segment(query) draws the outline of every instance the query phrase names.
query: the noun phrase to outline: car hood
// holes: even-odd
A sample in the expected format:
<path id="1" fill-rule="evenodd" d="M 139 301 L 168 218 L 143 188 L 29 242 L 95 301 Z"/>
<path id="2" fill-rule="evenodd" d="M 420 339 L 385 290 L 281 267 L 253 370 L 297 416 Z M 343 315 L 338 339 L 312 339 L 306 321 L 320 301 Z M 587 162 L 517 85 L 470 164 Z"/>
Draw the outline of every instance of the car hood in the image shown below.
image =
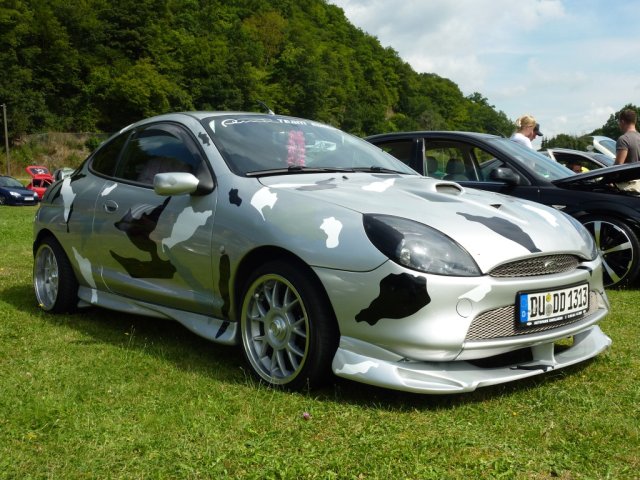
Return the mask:
<path id="1" fill-rule="evenodd" d="M 551 182 L 560 187 L 582 184 L 596 185 L 601 184 L 609 184 L 621 182 L 627 182 L 633 180 L 640 179 L 640 162 L 636 162 L 627 164 L 610 166 L 592 170 L 591 171 L 570 176 L 562 179 L 555 180 Z"/>
<path id="2" fill-rule="evenodd" d="M 565 214 L 540 204 L 489 192 L 464 188 L 455 183 L 418 176 L 359 174 L 346 174 L 324 175 L 307 174 L 292 176 L 264 177 L 259 180 L 287 207 L 291 221 L 306 222 L 320 207 L 337 217 L 335 206 L 362 214 L 382 214 L 408 218 L 437 229 L 456 241 L 470 253 L 484 272 L 501 263 L 537 253 L 566 253 L 589 256 L 590 248 L 573 223 Z"/>
<path id="3" fill-rule="evenodd" d="M 8 192 L 14 192 L 18 193 L 22 195 L 33 195 L 33 192 L 25 187 L 8 187 L 2 186 L 4 187 L 0 187 L 0 189 L 1 189 Z"/>

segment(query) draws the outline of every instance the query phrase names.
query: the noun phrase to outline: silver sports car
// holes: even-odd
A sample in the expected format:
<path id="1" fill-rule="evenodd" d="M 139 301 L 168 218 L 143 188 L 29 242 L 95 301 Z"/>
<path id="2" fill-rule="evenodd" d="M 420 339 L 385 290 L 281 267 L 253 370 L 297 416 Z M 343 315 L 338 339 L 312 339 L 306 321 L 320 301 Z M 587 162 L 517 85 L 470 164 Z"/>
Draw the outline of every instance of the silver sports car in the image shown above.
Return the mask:
<path id="1" fill-rule="evenodd" d="M 36 216 L 34 228 L 34 289 L 41 309 L 56 313 L 92 306 L 175 320 L 201 336 L 223 344 L 240 344 L 255 376 L 271 385 L 302 389 L 335 375 L 374 385 L 415 392 L 442 393 L 471 391 L 479 387 L 524 378 L 584 361 L 603 351 L 612 343 L 596 324 L 608 313 L 608 301 L 602 283 L 601 261 L 591 236 L 576 220 L 549 207 L 514 198 L 465 188 L 453 182 L 423 177 L 370 143 L 315 121 L 268 114 L 194 111 L 154 117 L 126 127 L 101 145 L 74 173 L 49 187 Z"/>

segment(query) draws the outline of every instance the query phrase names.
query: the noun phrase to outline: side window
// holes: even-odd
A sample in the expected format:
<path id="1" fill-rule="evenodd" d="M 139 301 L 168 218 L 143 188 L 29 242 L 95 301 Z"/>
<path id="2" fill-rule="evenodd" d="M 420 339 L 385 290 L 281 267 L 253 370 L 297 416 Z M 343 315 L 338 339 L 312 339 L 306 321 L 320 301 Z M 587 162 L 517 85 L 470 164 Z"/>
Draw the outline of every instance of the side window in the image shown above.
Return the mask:
<path id="1" fill-rule="evenodd" d="M 125 148 L 121 162 L 118 166 L 116 176 L 123 179 L 147 185 L 152 185 L 155 174 L 170 172 L 181 172 L 196 173 L 201 162 L 200 153 L 188 134 L 181 128 L 176 125 L 168 124 L 155 124 L 135 133 Z"/>
<path id="2" fill-rule="evenodd" d="M 122 149 L 128 137 L 128 133 L 117 137 L 101 147 L 94 153 L 90 166 L 92 170 L 100 174 L 110 176 L 114 176 L 116 166 Z"/>
<path id="3" fill-rule="evenodd" d="M 588 171 L 593 168 L 593 162 L 589 159 L 582 157 L 570 154 L 566 154 L 562 152 L 554 152 L 554 155 L 557 162 L 563 165 L 571 170 L 576 173 L 583 173 Z"/>
<path id="4" fill-rule="evenodd" d="M 491 176 L 491 172 L 497 168 L 505 166 L 503 162 L 495 158 L 494 156 L 478 147 L 473 147 L 472 154 L 479 167 L 478 170 L 478 180 L 486 182 L 492 181 Z"/>
<path id="5" fill-rule="evenodd" d="M 467 181 L 475 178 L 475 172 L 474 167 L 464 149 L 457 145 L 449 142 L 425 142 L 425 170 L 427 175 L 438 178 L 455 181 Z"/>
<path id="6" fill-rule="evenodd" d="M 393 140 L 384 142 L 376 143 L 379 148 L 405 163 L 405 164 L 417 169 L 414 164 L 413 146 L 414 144 L 412 139 L 403 139 L 399 140 Z"/>

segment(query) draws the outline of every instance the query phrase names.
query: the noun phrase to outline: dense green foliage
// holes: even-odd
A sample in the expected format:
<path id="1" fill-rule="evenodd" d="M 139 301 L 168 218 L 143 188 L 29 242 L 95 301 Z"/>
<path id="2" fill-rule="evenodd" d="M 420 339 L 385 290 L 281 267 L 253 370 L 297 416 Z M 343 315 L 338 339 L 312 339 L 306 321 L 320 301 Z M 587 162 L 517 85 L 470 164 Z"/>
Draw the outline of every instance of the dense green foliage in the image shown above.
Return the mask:
<path id="1" fill-rule="evenodd" d="M 541 144 L 541 149 L 560 147 L 563 148 L 567 148 L 585 151 L 587 146 L 592 144 L 591 139 L 587 136 L 574 136 L 566 134 L 561 134 L 550 138 L 543 138 Z"/>
<path id="2" fill-rule="evenodd" d="M 263 0 L 1 0 L 0 13 L 0 103 L 7 104 L 9 137 L 14 140 L 26 134 L 49 131 L 100 131 L 111 132 L 131 122 L 154 114 L 183 110 L 260 110 L 259 99 L 277 112 L 321 120 L 360 135 L 399 129 L 464 129 L 510 134 L 512 126 L 508 118 L 478 93 L 465 97 L 456 84 L 435 74 L 417 74 L 394 50 L 382 48 L 378 40 L 351 25 L 340 8 L 320 0 L 281 0 L 277 2 Z"/>
<path id="3" fill-rule="evenodd" d="M 604 125 L 600 128 L 596 130 L 591 134 L 595 135 L 601 135 L 616 139 L 620 136 L 620 131 L 619 126 L 617 120 L 617 111 L 616 114 L 612 114 Z M 640 108 L 632 104 L 626 104 L 620 111 L 627 109 L 632 109 L 636 111 L 638 118 L 640 118 Z"/>

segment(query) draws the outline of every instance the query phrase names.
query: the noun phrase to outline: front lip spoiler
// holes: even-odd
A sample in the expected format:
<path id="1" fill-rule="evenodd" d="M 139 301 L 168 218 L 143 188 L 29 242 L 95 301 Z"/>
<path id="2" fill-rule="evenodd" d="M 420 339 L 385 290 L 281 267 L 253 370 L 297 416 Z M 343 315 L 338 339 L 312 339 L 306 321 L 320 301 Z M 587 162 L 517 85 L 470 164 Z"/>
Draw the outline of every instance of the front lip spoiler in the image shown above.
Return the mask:
<path id="1" fill-rule="evenodd" d="M 612 342 L 610 338 L 602 332 L 599 326 L 595 325 L 574 335 L 573 345 L 559 353 L 554 352 L 554 341 L 531 347 L 533 359 L 527 362 L 493 368 L 483 368 L 465 361 L 437 362 L 425 362 L 409 361 L 391 352 L 353 338 L 342 337 L 332 365 L 333 372 L 341 377 L 376 386 L 404 391 L 431 394 L 444 394 L 470 392 L 478 388 L 522 379 L 582 362 L 599 354 L 608 348 Z"/>

